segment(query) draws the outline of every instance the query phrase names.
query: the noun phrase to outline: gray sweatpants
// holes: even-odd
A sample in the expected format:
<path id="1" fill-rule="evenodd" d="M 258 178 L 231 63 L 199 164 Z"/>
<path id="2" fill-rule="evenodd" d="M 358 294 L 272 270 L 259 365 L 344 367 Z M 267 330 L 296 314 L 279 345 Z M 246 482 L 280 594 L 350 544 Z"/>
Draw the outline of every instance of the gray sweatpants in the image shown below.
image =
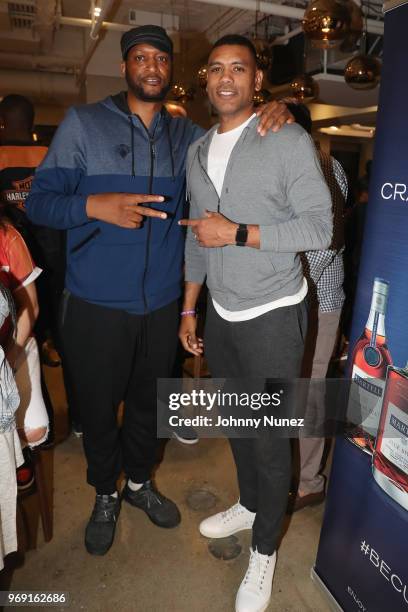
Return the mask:
<path id="1" fill-rule="evenodd" d="M 297 379 L 300 375 L 307 325 L 307 311 L 305 302 L 292 306 L 276 309 L 252 320 L 241 322 L 228 322 L 217 314 L 209 297 L 205 330 L 204 343 L 206 355 L 212 376 L 216 378 L 232 378 L 239 379 L 251 377 Z M 287 505 L 291 474 L 291 455 L 289 438 L 270 436 L 264 429 L 257 438 L 230 438 L 230 442 L 236 466 L 240 493 L 240 503 L 256 514 L 253 530 L 252 546 L 261 553 L 271 555 L 276 549 Z"/>

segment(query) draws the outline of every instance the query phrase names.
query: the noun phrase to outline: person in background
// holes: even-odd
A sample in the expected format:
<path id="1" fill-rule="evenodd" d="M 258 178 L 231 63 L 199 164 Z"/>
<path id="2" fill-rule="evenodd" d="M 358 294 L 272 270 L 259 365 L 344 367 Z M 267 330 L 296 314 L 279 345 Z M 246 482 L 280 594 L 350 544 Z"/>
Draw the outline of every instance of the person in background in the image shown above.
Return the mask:
<path id="1" fill-rule="evenodd" d="M 0 104 L 0 195 L 9 218 L 22 235 L 32 256 L 44 272 L 38 280 L 38 297 L 40 305 L 40 311 L 35 328 L 35 334 L 39 344 L 40 354 L 44 363 L 49 366 L 59 366 L 60 358 L 53 345 L 58 346 L 57 311 L 63 287 L 64 266 L 62 244 L 62 233 L 49 228 L 36 226 L 30 222 L 26 214 L 25 203 L 31 188 L 35 171 L 46 155 L 47 148 L 36 144 L 33 140 L 34 106 L 25 96 L 11 94 L 4 97 Z M 53 407 L 44 378 L 41 374 L 42 390 L 52 430 L 53 422 Z M 67 396 L 70 397 L 70 387 L 66 384 Z M 54 437 L 51 430 L 49 441 Z M 73 411 L 72 400 L 69 405 Z"/>
<path id="2" fill-rule="evenodd" d="M 31 254 L 44 271 L 38 284 L 41 312 L 36 324 L 36 335 L 46 364 L 52 366 L 60 365 L 57 353 L 52 349 L 51 336 L 56 340 L 57 334 L 57 309 L 62 290 L 63 266 L 61 262 L 62 252 L 62 240 L 61 233 L 48 228 L 35 226 L 28 220 L 25 209 L 25 202 L 30 191 L 35 171 L 46 155 L 47 147 L 37 145 L 33 140 L 34 107 L 30 101 L 22 95 L 11 94 L 4 97 L 0 104 L 0 195 L 7 204 L 9 214 L 15 227 L 19 228 L 29 248 Z"/>
<path id="3" fill-rule="evenodd" d="M 19 405 L 19 395 L 11 368 L 6 358 L 2 347 L 0 345 L 0 573 L 3 568 L 3 558 L 12 552 L 17 550 L 16 507 L 17 490 L 16 470 L 24 461 L 21 450 L 19 438 L 16 430 L 15 413 Z M 12 330 L 15 330 L 16 320 L 15 307 L 11 294 L 0 281 L 0 331 L 5 321 L 11 317 Z"/>
<path id="4" fill-rule="evenodd" d="M 365 224 L 368 202 L 368 179 L 366 176 L 359 179 L 357 183 L 355 205 L 354 205 L 347 221 L 346 234 L 347 232 L 347 249 L 351 257 L 351 265 L 354 272 L 354 276 L 357 277 L 359 267 Z"/>
<path id="5" fill-rule="evenodd" d="M 367 175 L 358 179 L 355 191 L 355 203 L 347 215 L 345 225 L 345 240 L 346 244 L 345 255 L 345 287 L 346 297 L 342 319 L 341 327 L 344 338 L 344 344 L 342 354 L 342 362 L 346 362 L 348 350 L 348 342 L 352 319 L 354 302 L 356 293 L 358 276 L 366 215 L 368 204 L 368 194 L 369 180 Z"/>
<path id="6" fill-rule="evenodd" d="M 324 177 L 330 190 L 333 219 L 333 236 L 329 249 L 308 251 L 303 256 L 304 271 L 309 283 L 309 321 L 302 376 L 317 379 L 325 379 L 337 338 L 340 319 L 345 296 L 343 287 L 344 279 L 344 211 L 348 190 L 347 177 L 340 163 L 334 158 L 318 149 L 318 157 Z M 321 466 L 326 438 L 322 437 L 299 437 L 300 461 L 299 483 L 296 496 L 290 501 L 290 509 L 296 511 L 307 506 L 321 503 L 325 496 L 325 480 L 321 472 Z M 312 387 L 308 399 L 307 413 L 312 412 L 324 422 L 324 394 L 319 393 L 317 387 Z M 312 122 L 309 109 L 304 105 L 294 105 L 288 104 L 289 108 L 298 123 L 310 134 L 312 133 Z"/>
<path id="7" fill-rule="evenodd" d="M 252 98 L 262 85 L 262 72 L 257 67 L 256 53 L 252 43 L 245 37 L 229 34 L 215 43 L 209 57 L 207 90 L 210 101 L 219 114 L 220 124 L 190 147 L 187 164 L 187 190 L 190 200 L 190 218 L 179 222 L 188 227 L 185 255 L 185 292 L 179 336 L 185 349 L 198 356 L 203 350 L 203 343 L 197 336 L 196 306 L 201 287 L 206 278 L 209 293 L 204 345 L 210 372 L 214 378 L 230 378 L 240 389 L 244 379 L 295 379 L 300 375 L 307 321 L 306 303 L 307 287 L 298 253 L 303 250 L 328 248 L 332 225 L 330 198 L 311 139 L 299 125 L 289 125 L 260 139 Z M 239 501 L 229 508 L 202 521 L 199 530 L 207 538 L 223 538 L 245 529 L 252 529 L 252 544 L 247 572 L 238 590 L 235 604 L 237 612 L 260 612 L 266 609 L 270 599 L 279 537 L 287 505 L 291 474 L 290 441 L 287 437 L 274 435 L 273 428 L 263 427 L 250 438 L 231 437 L 230 442 L 236 466 L 239 486 Z"/>
<path id="8" fill-rule="evenodd" d="M 25 447 L 33 448 L 41 444 L 47 439 L 49 422 L 46 408 L 42 394 L 41 381 L 41 366 L 37 344 L 33 335 L 33 331 L 39 310 L 35 281 L 42 271 L 34 264 L 28 249 L 21 235 L 12 225 L 4 214 L 4 206 L 0 206 L 0 281 L 12 294 L 16 307 L 16 322 L 14 334 L 11 318 L 7 318 L 0 331 L 0 344 L 13 371 L 20 398 L 20 404 L 16 414 L 18 433 Z M 32 470 L 23 470 L 18 484 L 22 488 L 26 488 L 32 484 Z M 30 454 L 27 453 L 27 462 Z"/>
<path id="9" fill-rule="evenodd" d="M 127 82 L 127 90 L 97 103 L 71 108 L 56 133 L 47 155 L 37 173 L 27 204 L 28 215 L 33 223 L 67 230 L 67 269 L 61 318 L 64 355 L 74 382 L 76 402 L 80 409 L 84 446 L 88 466 L 87 480 L 96 490 L 95 504 L 85 532 L 85 546 L 90 554 L 104 555 L 112 545 L 122 499 L 145 513 L 155 525 L 166 528 L 176 527 L 181 519 L 177 505 L 162 494 L 151 479 L 158 452 L 156 401 L 156 379 L 172 375 L 176 352 L 184 243 L 183 230 L 178 225 L 185 201 L 185 160 L 188 146 L 205 132 L 186 118 L 172 118 L 163 105 L 171 84 L 173 44 L 165 29 L 154 25 L 145 25 L 125 32 L 121 38 L 122 72 Z M 276 129 L 291 117 L 284 104 L 275 104 L 266 109 L 266 121 L 259 125 L 260 132 L 277 122 Z M 117 407 L 123 399 L 125 404 L 122 428 L 117 427 Z M 126 483 L 120 497 L 117 482 L 123 469 L 126 475 Z"/>

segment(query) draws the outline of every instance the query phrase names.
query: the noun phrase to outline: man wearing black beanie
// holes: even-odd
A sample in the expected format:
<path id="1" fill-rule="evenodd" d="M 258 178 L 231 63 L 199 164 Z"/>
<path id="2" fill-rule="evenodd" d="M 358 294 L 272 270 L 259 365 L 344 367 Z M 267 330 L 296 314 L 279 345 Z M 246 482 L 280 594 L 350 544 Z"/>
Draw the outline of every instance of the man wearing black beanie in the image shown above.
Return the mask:
<path id="1" fill-rule="evenodd" d="M 159 26 L 147 25 L 127 31 L 121 39 L 122 72 L 127 82 L 128 90 L 97 103 L 71 108 L 57 131 L 46 158 L 38 170 L 27 205 L 28 216 L 34 223 L 67 230 L 67 269 L 61 319 L 64 355 L 73 379 L 83 430 L 84 447 L 88 465 L 87 480 L 96 490 L 95 506 L 85 532 L 85 546 L 90 554 L 104 555 L 113 541 L 121 497 L 133 506 L 145 511 L 152 522 L 161 527 L 170 528 L 179 525 L 180 515 L 177 505 L 160 493 L 151 481 L 151 474 L 157 459 L 158 443 L 156 429 L 156 380 L 171 376 L 177 345 L 178 305 L 181 289 L 184 236 L 178 222 L 182 217 L 185 195 L 185 164 L 188 146 L 205 132 L 186 118 L 172 118 L 162 104 L 171 82 L 173 45 L 165 30 Z M 271 103 L 258 129 L 277 129 L 291 117 L 284 104 Z M 120 497 L 116 484 L 123 469 L 128 481 Z M 117 425 L 117 407 L 124 400 L 123 428 Z"/>
<path id="2" fill-rule="evenodd" d="M 144 25 L 130 30 L 124 33 L 121 39 L 121 48 L 123 60 L 126 62 L 127 54 L 132 47 L 138 44 L 148 44 L 160 50 L 165 52 L 169 55 L 171 60 L 173 59 L 173 43 L 164 28 L 154 25 Z"/>

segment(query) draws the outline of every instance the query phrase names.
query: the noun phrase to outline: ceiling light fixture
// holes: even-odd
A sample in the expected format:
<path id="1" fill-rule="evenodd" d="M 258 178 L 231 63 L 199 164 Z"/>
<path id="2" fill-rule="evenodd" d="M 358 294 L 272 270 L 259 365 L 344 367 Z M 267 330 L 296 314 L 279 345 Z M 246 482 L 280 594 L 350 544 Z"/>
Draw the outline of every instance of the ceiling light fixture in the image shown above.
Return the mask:
<path id="1" fill-rule="evenodd" d="M 185 88 L 181 83 L 175 83 L 172 87 L 169 92 L 168 101 L 177 102 L 183 104 L 194 99 L 195 95 L 195 91 L 194 87 Z"/>
<path id="2" fill-rule="evenodd" d="M 272 63 L 271 48 L 270 42 L 268 40 L 268 19 L 265 19 L 265 32 L 264 37 L 258 35 L 258 26 L 260 7 L 260 0 L 257 0 L 255 15 L 254 33 L 252 38 L 252 42 L 254 46 L 256 53 L 257 64 L 259 69 L 266 71 L 270 68 Z"/>
<path id="3" fill-rule="evenodd" d="M 306 36 L 311 40 L 313 46 L 318 48 L 327 49 L 338 45 L 343 41 L 351 27 L 351 13 L 346 3 L 335 0 L 311 0 L 305 12 L 302 22 L 302 26 Z"/>
<path id="4" fill-rule="evenodd" d="M 363 27 L 363 14 L 360 6 L 359 6 L 352 0 L 346 0 L 346 4 L 350 12 L 350 27 L 344 39 L 341 43 L 340 47 L 340 51 L 347 53 L 352 52 L 356 50 L 358 41 L 362 35 Z"/>
<path id="5" fill-rule="evenodd" d="M 297 98 L 303 103 L 307 103 L 311 101 L 317 97 L 318 93 L 318 86 L 314 79 L 309 75 L 303 74 L 294 78 L 291 84 L 291 88 L 293 95 Z"/>
<path id="6" fill-rule="evenodd" d="M 303 64 L 303 69 L 301 74 L 296 76 L 292 81 L 290 85 L 293 94 L 300 102 L 305 103 L 312 101 L 313 99 L 317 98 L 319 91 L 318 85 L 312 76 L 308 75 L 306 72 L 307 49 L 308 41 L 304 35 Z"/>
<path id="7" fill-rule="evenodd" d="M 344 77 L 347 84 L 352 88 L 356 90 L 368 90 L 373 89 L 379 84 L 381 73 L 381 65 L 380 60 L 375 56 L 367 54 L 367 21 L 370 5 L 368 0 L 365 13 L 365 25 L 360 48 L 361 52 L 352 58 L 347 64 L 344 73 Z"/>
<path id="8" fill-rule="evenodd" d="M 208 69 L 207 65 L 203 65 L 198 71 L 197 76 L 199 85 L 201 89 L 205 90 L 207 85 L 208 75 Z"/>

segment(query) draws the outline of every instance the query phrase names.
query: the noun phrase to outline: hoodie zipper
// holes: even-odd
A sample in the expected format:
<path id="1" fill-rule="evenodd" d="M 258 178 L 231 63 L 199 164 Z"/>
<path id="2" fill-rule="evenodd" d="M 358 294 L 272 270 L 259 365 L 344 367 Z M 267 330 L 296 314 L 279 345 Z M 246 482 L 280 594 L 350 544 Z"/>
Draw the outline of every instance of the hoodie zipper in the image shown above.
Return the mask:
<path id="1" fill-rule="evenodd" d="M 213 182 L 209 176 L 207 171 L 202 163 L 200 154 L 200 150 L 199 148 L 197 158 L 198 158 L 198 162 L 203 173 L 205 181 L 211 186 L 215 193 L 217 198 L 217 212 L 220 212 L 220 197 L 217 191 Z M 224 286 L 223 285 L 224 269 L 224 254 L 222 249 L 219 250 L 221 268 L 220 281 L 220 287 Z"/>
<path id="2" fill-rule="evenodd" d="M 201 160 L 200 147 L 198 149 L 198 162 L 203 173 L 206 181 L 211 185 L 217 197 L 217 212 L 220 212 L 220 207 L 221 197 L 218 193 L 213 182 L 209 176 L 207 171 L 204 166 Z M 229 158 L 226 169 L 225 168 L 224 180 L 231 168 L 233 161 L 235 151 L 238 144 L 241 140 L 244 141 L 248 132 L 248 125 L 243 131 L 238 140 L 235 144 Z M 220 249 L 221 269 L 221 278 L 220 285 L 223 286 L 224 282 L 224 253 L 223 249 Z"/>
<path id="3" fill-rule="evenodd" d="M 149 131 L 140 117 L 136 115 L 144 129 L 147 135 L 149 141 L 150 155 L 150 168 L 148 188 L 148 194 L 152 194 L 154 171 L 154 165 L 156 156 L 154 136 L 160 119 L 157 122 L 152 135 Z M 144 307 L 145 314 L 147 314 L 148 308 L 145 285 L 150 255 L 151 222 L 151 218 L 146 218 L 147 228 L 146 246 L 145 257 L 145 261 L 142 280 L 142 287 Z"/>
<path id="4" fill-rule="evenodd" d="M 211 185 L 216 195 L 217 199 L 217 212 L 220 212 L 220 196 L 219 196 L 214 184 L 208 174 L 202 163 L 200 153 L 200 151 L 198 151 L 198 162 L 207 182 Z"/>

